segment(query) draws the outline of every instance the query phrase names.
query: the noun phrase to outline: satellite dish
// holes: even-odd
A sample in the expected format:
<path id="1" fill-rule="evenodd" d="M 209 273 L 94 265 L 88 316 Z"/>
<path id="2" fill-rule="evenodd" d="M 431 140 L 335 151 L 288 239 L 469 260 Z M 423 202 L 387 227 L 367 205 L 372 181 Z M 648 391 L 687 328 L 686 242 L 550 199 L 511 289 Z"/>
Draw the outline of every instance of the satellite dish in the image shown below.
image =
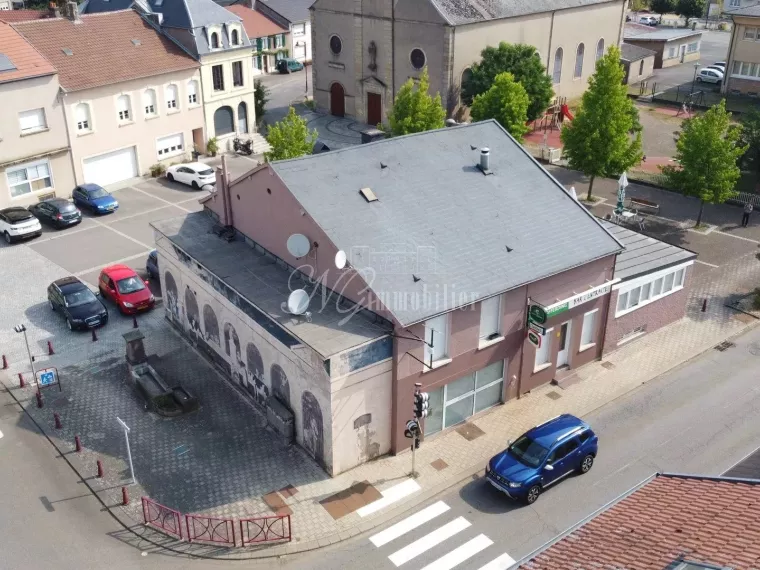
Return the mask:
<path id="1" fill-rule="evenodd" d="M 347 262 L 347 256 L 345 252 L 339 249 L 335 256 L 335 264 L 338 269 L 342 269 L 346 266 Z"/>
<path id="2" fill-rule="evenodd" d="M 299 289 L 294 291 L 288 296 L 287 307 L 289 313 L 297 315 L 301 315 L 305 313 L 309 304 L 309 294 L 303 289 Z"/>
<path id="3" fill-rule="evenodd" d="M 293 234 L 288 238 L 286 246 L 290 254 L 296 258 L 300 258 L 306 256 L 309 252 L 311 248 L 311 243 L 309 239 L 302 234 Z"/>

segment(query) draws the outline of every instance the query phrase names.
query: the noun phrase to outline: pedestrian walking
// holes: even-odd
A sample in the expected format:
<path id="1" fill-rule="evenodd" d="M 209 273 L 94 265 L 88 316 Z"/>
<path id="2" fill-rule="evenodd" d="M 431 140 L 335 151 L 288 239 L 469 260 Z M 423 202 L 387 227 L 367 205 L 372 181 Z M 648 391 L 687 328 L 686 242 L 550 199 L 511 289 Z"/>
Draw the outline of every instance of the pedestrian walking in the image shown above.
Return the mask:
<path id="1" fill-rule="evenodd" d="M 742 223 L 742 227 L 747 227 L 749 222 L 750 215 L 753 210 L 753 206 L 750 202 L 746 202 L 743 211 Z"/>

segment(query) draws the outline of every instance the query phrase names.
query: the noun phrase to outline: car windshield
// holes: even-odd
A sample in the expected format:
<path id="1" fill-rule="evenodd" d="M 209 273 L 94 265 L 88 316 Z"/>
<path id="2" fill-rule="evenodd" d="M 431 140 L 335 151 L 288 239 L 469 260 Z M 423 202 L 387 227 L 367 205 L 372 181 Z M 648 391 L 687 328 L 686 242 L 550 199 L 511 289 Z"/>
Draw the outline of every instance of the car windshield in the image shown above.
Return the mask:
<path id="1" fill-rule="evenodd" d="M 96 297 L 90 290 L 85 288 L 65 295 L 65 303 L 67 307 L 75 307 L 85 305 L 96 301 Z"/>
<path id="2" fill-rule="evenodd" d="M 91 189 L 87 191 L 89 198 L 94 199 L 102 198 L 108 196 L 108 194 L 105 190 L 101 188 L 96 188 L 98 189 Z"/>
<path id="3" fill-rule="evenodd" d="M 523 435 L 514 443 L 508 449 L 509 453 L 514 456 L 523 463 L 531 467 L 537 467 L 541 464 L 548 454 L 548 450 L 527 436 Z"/>
<path id="4" fill-rule="evenodd" d="M 117 287 L 120 294 L 128 294 L 136 292 L 145 289 L 145 284 L 140 278 L 136 276 L 132 276 L 124 279 L 119 280 L 117 283 Z"/>
<path id="5" fill-rule="evenodd" d="M 208 176 L 213 174 L 215 172 L 211 169 L 206 169 L 198 172 L 199 175 L 202 176 Z"/>

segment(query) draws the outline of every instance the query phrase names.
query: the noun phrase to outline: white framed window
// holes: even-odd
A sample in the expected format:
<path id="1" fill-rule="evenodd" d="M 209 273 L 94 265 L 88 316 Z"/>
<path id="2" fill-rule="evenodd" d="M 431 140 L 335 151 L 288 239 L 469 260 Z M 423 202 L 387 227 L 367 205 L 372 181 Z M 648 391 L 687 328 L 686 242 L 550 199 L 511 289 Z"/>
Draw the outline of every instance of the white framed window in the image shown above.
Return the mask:
<path id="1" fill-rule="evenodd" d="M 685 268 L 681 268 L 676 272 L 674 280 L 674 285 L 677 287 L 682 287 L 684 283 L 685 272 Z"/>
<path id="2" fill-rule="evenodd" d="M 448 359 L 448 348 L 449 326 L 450 315 L 448 313 L 431 318 L 425 322 L 425 361 L 427 365 Z"/>
<path id="3" fill-rule="evenodd" d="M 194 105 L 198 104 L 198 84 L 197 80 L 189 80 L 187 87 L 188 101 L 189 105 Z"/>
<path id="4" fill-rule="evenodd" d="M 676 57 L 676 48 L 674 47 L 670 47 L 668 53 L 668 58 L 672 58 Z"/>
<path id="5" fill-rule="evenodd" d="M 730 0 L 730 7 L 741 7 L 741 0 Z"/>
<path id="6" fill-rule="evenodd" d="M 665 294 L 671 291 L 672 291 L 674 282 L 674 274 L 672 273 L 667 274 L 665 277 L 663 288 L 663 294 Z"/>
<path id="7" fill-rule="evenodd" d="M 26 111 L 19 113 L 19 124 L 21 133 L 25 134 L 46 129 L 47 127 L 44 108 L 35 109 Z"/>
<path id="8" fill-rule="evenodd" d="M 699 46 L 699 42 L 692 42 L 688 44 L 687 48 L 687 52 L 689 53 L 693 53 L 697 51 L 698 51 Z"/>
<path id="9" fill-rule="evenodd" d="M 540 346 L 536 348 L 535 354 L 534 373 L 548 366 L 551 362 L 551 353 L 550 351 L 553 328 L 549 328 L 544 335 L 540 335 L 541 341 Z"/>
<path id="10" fill-rule="evenodd" d="M 303 24 L 292 24 L 291 31 L 292 29 L 292 34 L 295 36 L 300 36 L 305 35 L 305 24 L 301 23 Z"/>
<path id="11" fill-rule="evenodd" d="M 233 45 L 239 45 L 240 43 L 240 35 L 238 30 L 234 28 L 231 32 L 231 42 L 229 42 Z"/>
<path id="12" fill-rule="evenodd" d="M 744 30 L 743 40 L 755 40 L 756 38 L 757 32 L 757 28 L 753 27 L 745 27 Z"/>
<path id="13" fill-rule="evenodd" d="M 165 96 L 166 106 L 169 111 L 176 110 L 178 105 L 178 94 L 177 85 L 171 84 L 165 87 Z"/>
<path id="14" fill-rule="evenodd" d="M 275 47 L 278 48 L 282 48 L 284 45 L 284 36 L 283 34 L 279 34 L 275 36 Z"/>
<path id="15" fill-rule="evenodd" d="M 53 187 L 52 177 L 51 176 L 49 162 L 46 160 L 9 168 L 5 170 L 11 197 L 15 198 L 27 194 L 47 190 Z"/>
<path id="16" fill-rule="evenodd" d="M 646 277 L 634 280 L 632 284 L 618 289 L 618 298 L 615 317 L 619 317 L 637 308 L 648 304 L 683 288 L 685 277 L 686 267 L 694 262 L 690 262 L 677 268 L 672 268 L 658 272 Z"/>
<path id="17" fill-rule="evenodd" d="M 756 63 L 737 61 L 735 60 L 732 65 L 731 72 L 732 76 L 739 76 L 748 79 L 757 79 L 760 75 L 760 65 Z"/>
<path id="18" fill-rule="evenodd" d="M 146 89 L 143 93 L 143 102 L 144 112 L 146 117 L 153 117 L 157 116 L 157 108 L 158 110 L 156 92 L 154 89 Z"/>
<path id="19" fill-rule="evenodd" d="M 574 78 L 579 78 L 582 76 L 583 68 L 583 63 L 585 52 L 585 47 L 583 43 L 580 43 L 577 48 L 576 55 L 575 67 L 574 72 Z"/>
<path id="20" fill-rule="evenodd" d="M 124 93 L 117 98 L 117 108 L 118 118 L 119 122 L 127 122 L 131 120 L 131 106 L 130 97 Z"/>
<path id="21" fill-rule="evenodd" d="M 219 48 L 219 34 L 216 32 L 212 32 L 210 35 L 210 47 L 211 49 L 215 49 Z"/>
<path id="22" fill-rule="evenodd" d="M 496 296 L 485 300 L 480 303 L 480 330 L 479 339 L 481 343 L 493 340 L 500 336 L 501 322 L 501 296 Z"/>
<path id="23" fill-rule="evenodd" d="M 593 346 L 596 341 L 596 321 L 598 313 L 598 309 L 594 309 L 594 310 L 584 314 L 581 335 L 580 350 Z"/>
<path id="24" fill-rule="evenodd" d="M 77 131 L 80 132 L 88 132 L 92 130 L 92 124 L 89 104 L 85 103 L 78 103 L 75 108 L 75 116 Z"/>
<path id="25" fill-rule="evenodd" d="M 175 134 L 157 139 L 157 153 L 159 160 L 162 160 L 174 156 L 180 155 L 184 153 L 184 141 L 182 133 Z"/>

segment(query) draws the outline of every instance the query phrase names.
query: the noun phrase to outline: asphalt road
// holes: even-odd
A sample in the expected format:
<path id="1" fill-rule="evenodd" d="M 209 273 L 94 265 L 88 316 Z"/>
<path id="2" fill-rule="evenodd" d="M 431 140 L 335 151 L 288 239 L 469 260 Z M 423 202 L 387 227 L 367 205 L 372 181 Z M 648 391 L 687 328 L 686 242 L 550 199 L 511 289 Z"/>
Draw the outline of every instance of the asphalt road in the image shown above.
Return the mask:
<path id="1" fill-rule="evenodd" d="M 303 102 L 305 94 L 312 95 L 312 66 L 305 67 L 308 73 L 308 91 L 306 86 L 307 80 L 304 71 L 296 72 L 289 74 L 275 74 L 259 76 L 255 79 L 260 79 L 269 90 L 269 101 L 266 106 L 263 119 L 266 124 L 272 124 L 278 121 L 288 113 L 288 107 L 294 104 Z"/>

